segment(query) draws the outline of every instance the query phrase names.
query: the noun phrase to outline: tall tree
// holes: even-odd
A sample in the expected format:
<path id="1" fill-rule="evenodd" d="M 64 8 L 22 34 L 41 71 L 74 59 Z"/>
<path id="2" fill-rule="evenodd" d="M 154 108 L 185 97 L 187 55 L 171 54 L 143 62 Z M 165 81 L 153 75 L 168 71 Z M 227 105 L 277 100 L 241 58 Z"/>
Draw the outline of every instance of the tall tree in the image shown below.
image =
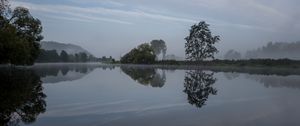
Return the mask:
<path id="1" fill-rule="evenodd" d="M 199 22 L 199 23 L 192 26 L 191 27 L 189 36 L 188 36 L 184 39 L 186 40 L 185 47 L 186 59 L 194 61 L 199 61 L 203 60 L 207 58 L 213 58 L 214 60 L 214 54 L 218 52 L 217 48 L 213 45 L 216 43 L 220 40 L 219 36 L 213 36 L 209 28 L 208 29 L 209 24 L 208 24 L 204 21 Z"/>
<path id="2" fill-rule="evenodd" d="M 1 51 L 0 63 L 9 63 L 17 65 L 32 65 L 39 54 L 40 49 L 40 45 L 39 43 L 43 38 L 41 34 L 42 28 L 40 20 L 33 18 L 28 9 L 21 7 L 16 7 L 12 12 L 9 6 L 8 0 L 1 0 L 0 5 L 0 42 L 0 53 Z"/>
<path id="3" fill-rule="evenodd" d="M 28 9 L 21 7 L 17 7 L 13 12 L 11 20 L 11 22 L 17 29 L 17 35 L 23 39 L 25 44 L 26 41 L 29 47 L 28 49 L 29 51 L 29 55 L 27 64 L 29 65 L 33 64 L 36 58 L 38 57 L 40 49 L 40 43 L 39 43 L 43 38 L 42 34 L 41 36 L 42 30 L 42 28 L 40 20 L 38 19 L 33 18 Z"/>
<path id="4" fill-rule="evenodd" d="M 151 46 L 153 49 L 156 56 L 156 59 L 158 59 L 158 57 L 162 52 L 163 56 L 162 59 L 164 59 L 166 54 L 167 48 L 165 41 L 164 41 L 160 39 L 161 40 L 153 40 L 150 42 Z"/>

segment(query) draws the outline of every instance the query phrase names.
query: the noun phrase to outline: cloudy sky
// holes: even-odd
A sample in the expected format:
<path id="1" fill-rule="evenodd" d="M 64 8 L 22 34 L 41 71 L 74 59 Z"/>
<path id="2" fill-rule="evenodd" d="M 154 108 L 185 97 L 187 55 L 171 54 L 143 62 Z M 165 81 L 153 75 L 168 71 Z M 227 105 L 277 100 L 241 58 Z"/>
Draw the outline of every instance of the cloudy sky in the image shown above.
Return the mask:
<path id="1" fill-rule="evenodd" d="M 270 41 L 283 41 L 292 42 L 300 40 L 300 17 L 299 0 L 12 0 L 12 7 L 19 6 L 23 6 L 29 8 L 32 14 L 41 20 L 44 28 L 43 34 L 46 40 L 77 44 L 85 48 L 97 56 L 112 56 L 116 58 L 138 45 L 145 42 L 149 42 L 154 39 L 162 39 L 166 41 L 168 48 L 167 53 L 184 57 L 184 39 L 188 34 L 191 25 L 203 20 L 209 24 L 214 35 L 221 35 L 221 40 L 217 46 L 220 51 L 219 55 L 223 55 L 223 53 L 230 49 L 235 49 L 241 52 L 258 47 L 265 44 Z"/>

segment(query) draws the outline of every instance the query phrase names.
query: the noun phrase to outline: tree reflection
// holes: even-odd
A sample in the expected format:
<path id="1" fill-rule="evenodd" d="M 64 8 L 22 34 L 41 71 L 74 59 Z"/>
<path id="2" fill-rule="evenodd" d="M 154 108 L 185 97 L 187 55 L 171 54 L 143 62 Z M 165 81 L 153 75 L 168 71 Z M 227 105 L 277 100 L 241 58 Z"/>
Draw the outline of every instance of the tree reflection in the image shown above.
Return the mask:
<path id="1" fill-rule="evenodd" d="M 224 72 L 224 76 L 229 80 L 232 80 L 239 77 L 241 75 L 239 73 L 233 72 Z"/>
<path id="2" fill-rule="evenodd" d="M 111 65 L 101 65 L 83 64 L 54 64 L 50 65 L 44 64 L 39 64 L 32 67 L 32 69 L 41 77 L 54 76 L 58 76 L 62 75 L 64 76 L 68 76 L 68 73 L 71 72 L 71 73 L 74 72 L 78 73 L 87 74 L 97 68 L 101 68 L 103 70 L 111 70 L 115 69 L 115 66 Z"/>
<path id="3" fill-rule="evenodd" d="M 46 111 L 46 100 L 45 102 L 46 95 L 42 92 L 43 88 L 42 87 L 40 77 L 35 74 L 32 70 L 16 68 L 0 68 L 0 77 L 1 75 L 0 82 L 1 80 L 0 89 L 0 125 L 6 126 L 17 125 L 22 121 L 23 123 L 28 124 L 34 122 L 39 114 Z"/>
<path id="4" fill-rule="evenodd" d="M 162 74 L 159 73 L 157 69 L 151 68 L 142 68 L 126 67 L 122 66 L 121 69 L 123 72 L 129 76 L 134 80 L 143 85 L 148 86 L 146 85 L 151 85 L 153 87 L 163 87 L 166 81 L 165 71 L 163 70 L 162 69 Z"/>
<path id="5" fill-rule="evenodd" d="M 188 102 L 193 105 L 200 108 L 204 105 L 210 94 L 215 95 L 217 94 L 217 90 L 211 86 L 216 82 L 216 78 L 213 77 L 214 72 L 209 74 L 204 72 L 200 70 L 189 70 L 191 71 L 187 71 L 185 76 L 184 83 L 184 87 L 185 87 L 184 91 L 187 95 Z"/>
<path id="6" fill-rule="evenodd" d="M 298 75 L 283 76 L 273 75 L 252 75 L 246 74 L 246 78 L 254 80 L 262 84 L 267 88 L 271 87 L 272 88 L 283 88 L 283 87 L 287 88 L 300 89 L 300 76 Z"/>

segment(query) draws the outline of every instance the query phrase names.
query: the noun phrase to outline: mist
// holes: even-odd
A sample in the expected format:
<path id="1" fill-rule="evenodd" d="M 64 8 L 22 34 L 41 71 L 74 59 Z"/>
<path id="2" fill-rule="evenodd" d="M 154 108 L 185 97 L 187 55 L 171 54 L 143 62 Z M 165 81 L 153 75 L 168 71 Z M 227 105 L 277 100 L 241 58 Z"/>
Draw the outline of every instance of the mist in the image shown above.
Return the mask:
<path id="1" fill-rule="evenodd" d="M 295 42 L 300 40 L 300 36 L 296 33 L 300 33 L 299 12 L 298 6 L 300 1 L 294 0 L 285 1 L 277 0 L 268 0 L 264 1 L 256 0 L 218 0 L 214 1 L 196 0 L 190 0 L 186 1 L 178 0 L 149 1 L 123 0 L 105 0 L 101 1 L 91 0 L 73 0 L 53 1 L 47 0 L 43 1 L 33 0 L 16 0 L 11 3 L 12 7 L 21 6 L 29 8 L 33 15 L 41 20 L 43 24 L 43 35 L 45 41 L 57 41 L 79 45 L 88 50 L 94 55 L 100 57 L 105 55 L 112 56 L 117 59 L 133 48 L 142 43 L 149 42 L 155 39 L 161 39 L 165 41 L 168 47 L 167 54 L 184 58 L 184 39 L 188 34 L 190 26 L 203 20 L 210 24 L 210 29 L 214 35 L 219 35 L 221 40 L 217 45 L 219 52 L 215 58 L 222 58 L 228 50 L 233 49 L 243 54 L 250 50 L 254 50 L 263 46 L 270 42 Z"/>

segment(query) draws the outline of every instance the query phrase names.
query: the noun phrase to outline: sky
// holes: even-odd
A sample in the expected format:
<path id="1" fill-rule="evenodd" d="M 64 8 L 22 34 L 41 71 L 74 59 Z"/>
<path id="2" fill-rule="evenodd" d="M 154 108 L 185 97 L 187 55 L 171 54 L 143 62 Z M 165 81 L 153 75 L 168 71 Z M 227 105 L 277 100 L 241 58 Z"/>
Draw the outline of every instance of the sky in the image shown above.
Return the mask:
<path id="1" fill-rule="evenodd" d="M 12 0 L 11 4 L 12 8 L 19 6 L 27 7 L 33 16 L 41 20 L 43 27 L 43 35 L 45 41 L 56 41 L 64 43 L 70 43 L 79 45 L 88 50 L 96 56 L 112 56 L 118 59 L 119 57 L 138 45 L 156 39 L 163 39 L 167 45 L 167 54 L 174 54 L 184 58 L 184 39 L 188 34 L 191 26 L 201 21 L 205 21 L 210 25 L 209 27 L 214 35 L 220 35 L 221 41 L 216 45 L 219 50 L 217 57 L 222 57 L 227 50 L 234 49 L 242 53 L 262 46 L 271 41 L 276 42 L 294 42 L 300 40 L 300 13 L 300 0 Z"/>

